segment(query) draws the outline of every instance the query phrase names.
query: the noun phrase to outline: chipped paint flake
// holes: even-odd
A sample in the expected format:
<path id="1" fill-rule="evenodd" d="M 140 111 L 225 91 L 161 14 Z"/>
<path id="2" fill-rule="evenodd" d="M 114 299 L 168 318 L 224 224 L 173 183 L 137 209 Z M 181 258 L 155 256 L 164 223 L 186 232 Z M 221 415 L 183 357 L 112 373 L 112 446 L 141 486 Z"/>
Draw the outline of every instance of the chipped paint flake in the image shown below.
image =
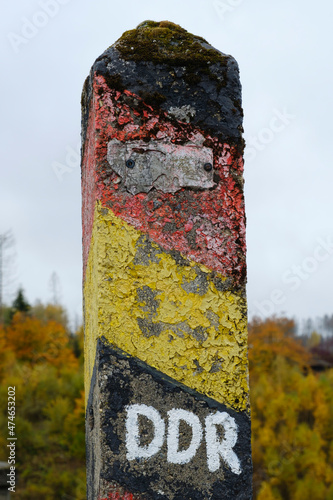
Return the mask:
<path id="1" fill-rule="evenodd" d="M 194 107 L 190 105 L 184 105 L 180 107 L 171 107 L 168 109 L 168 113 L 175 118 L 180 121 L 182 121 L 186 123 L 189 123 L 194 116 L 196 115 L 196 111 Z"/>

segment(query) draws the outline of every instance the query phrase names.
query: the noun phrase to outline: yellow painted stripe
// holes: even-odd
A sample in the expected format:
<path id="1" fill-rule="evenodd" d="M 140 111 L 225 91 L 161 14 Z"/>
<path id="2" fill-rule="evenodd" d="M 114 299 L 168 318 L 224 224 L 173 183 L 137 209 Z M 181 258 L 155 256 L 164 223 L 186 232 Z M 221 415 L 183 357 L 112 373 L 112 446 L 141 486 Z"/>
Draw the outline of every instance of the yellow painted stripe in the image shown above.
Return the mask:
<path id="1" fill-rule="evenodd" d="M 180 265 L 170 254 L 165 252 L 156 244 L 150 244 L 149 259 L 144 235 L 97 203 L 95 210 L 93 230 L 84 288 L 85 316 L 85 373 L 86 395 L 88 396 L 96 349 L 97 338 L 104 336 L 107 341 L 189 387 L 237 410 L 246 410 L 248 405 L 247 329 L 245 300 L 242 296 L 228 291 L 218 291 L 210 278 L 210 270 L 204 266 L 188 260 Z M 204 292 L 194 286 L 199 273 L 207 275 L 208 283 Z"/>

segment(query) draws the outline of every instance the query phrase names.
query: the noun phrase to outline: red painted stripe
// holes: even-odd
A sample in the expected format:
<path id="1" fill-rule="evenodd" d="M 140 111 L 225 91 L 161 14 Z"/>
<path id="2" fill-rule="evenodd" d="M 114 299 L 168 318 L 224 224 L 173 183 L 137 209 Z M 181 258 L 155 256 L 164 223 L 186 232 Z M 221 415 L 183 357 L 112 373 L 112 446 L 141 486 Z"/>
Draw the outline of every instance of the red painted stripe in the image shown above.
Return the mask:
<path id="1" fill-rule="evenodd" d="M 88 257 L 93 224 L 94 213 L 96 198 L 96 191 L 97 177 L 95 169 L 95 163 L 96 159 L 95 154 L 95 139 L 94 135 L 95 119 L 95 115 L 94 106 L 90 106 L 88 126 L 84 148 L 82 162 L 82 218 L 83 250 L 84 274 Z"/>
<path id="2" fill-rule="evenodd" d="M 105 207 L 111 208 L 114 214 L 144 233 L 166 250 L 177 250 L 189 258 L 234 279 L 235 283 L 243 284 L 246 272 L 245 251 L 245 221 L 243 191 L 241 177 L 243 170 L 243 162 L 242 157 L 235 147 L 220 143 L 217 139 L 191 125 L 172 120 L 162 111 L 155 111 L 138 97 L 128 91 L 122 93 L 109 89 L 102 76 L 95 76 L 94 91 L 94 108 L 95 118 L 94 129 L 89 127 L 90 143 L 95 144 L 95 168 L 92 162 L 87 161 L 85 169 L 96 169 L 97 181 L 96 199 L 100 200 Z M 153 201 L 149 193 L 133 195 L 118 189 L 117 174 L 111 171 L 106 158 L 108 142 L 114 138 L 124 142 L 138 139 L 157 140 L 167 136 L 173 144 L 184 144 L 199 131 L 205 138 L 205 146 L 213 148 L 214 158 L 214 169 L 220 180 L 214 190 L 199 191 L 191 190 L 190 195 L 183 189 L 175 194 L 155 192 Z M 134 97 L 138 103 L 134 107 L 130 102 Z M 93 173 L 86 173 L 87 178 L 93 178 Z M 85 253 L 85 261 L 88 254 L 87 248 Z M 84 246 L 90 244 L 86 239 Z"/>
<path id="3" fill-rule="evenodd" d="M 135 494 L 129 493 L 130 492 L 126 492 L 121 488 L 119 489 L 122 491 L 117 491 L 109 492 L 106 497 L 99 497 L 99 499 L 97 500 L 140 500 L 140 497 Z"/>

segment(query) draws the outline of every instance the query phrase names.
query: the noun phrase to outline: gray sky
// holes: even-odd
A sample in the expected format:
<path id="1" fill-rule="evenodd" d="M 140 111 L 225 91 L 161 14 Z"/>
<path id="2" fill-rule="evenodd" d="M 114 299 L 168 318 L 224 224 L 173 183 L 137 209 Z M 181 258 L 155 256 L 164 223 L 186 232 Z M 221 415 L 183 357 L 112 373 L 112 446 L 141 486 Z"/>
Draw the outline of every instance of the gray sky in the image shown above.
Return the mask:
<path id="1" fill-rule="evenodd" d="M 278 2 L 235 0 L 133 1 L 116 2 L 103 0 L 16 0 L 3 6 L 0 21 L 2 37 L 2 77 L 1 81 L 2 111 L 1 130 L 3 158 L 1 168 L 0 197 L 0 234 L 11 228 L 16 238 L 17 272 L 16 286 L 22 285 L 30 302 L 51 300 L 50 277 L 56 271 L 61 285 L 61 301 L 68 309 L 72 320 L 81 314 L 81 203 L 78 146 L 80 139 L 80 100 L 82 85 L 95 59 L 125 31 L 148 19 L 159 21 L 167 19 L 204 38 L 222 52 L 233 55 L 239 63 L 243 92 L 245 138 L 248 144 L 245 164 L 248 259 L 248 296 L 250 316 L 285 313 L 299 318 L 333 313 L 332 300 L 333 252 L 333 199 L 331 195 L 333 180 L 331 153 L 331 123 L 333 112 L 332 29 L 333 5 L 330 1 L 282 0 Z"/>

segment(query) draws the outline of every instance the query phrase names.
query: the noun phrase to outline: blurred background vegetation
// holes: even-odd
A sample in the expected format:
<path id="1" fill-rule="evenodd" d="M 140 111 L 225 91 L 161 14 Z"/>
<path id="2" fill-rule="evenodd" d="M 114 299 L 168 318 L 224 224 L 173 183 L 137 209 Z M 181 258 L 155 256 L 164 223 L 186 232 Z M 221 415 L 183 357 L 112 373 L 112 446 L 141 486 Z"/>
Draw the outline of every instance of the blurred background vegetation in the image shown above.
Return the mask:
<path id="1" fill-rule="evenodd" d="M 0 460 L 7 461 L 7 386 L 16 386 L 17 472 L 18 476 L 16 497 L 23 500 L 82 500 L 86 498 L 85 481 L 84 395 L 83 390 L 83 332 L 81 327 L 74 332 L 70 331 L 65 309 L 58 304 L 38 304 L 32 307 L 26 301 L 23 291 L 19 291 L 11 306 L 3 306 L 0 327 L 0 427 Z M 287 318 L 254 319 L 249 325 L 249 351 L 252 421 L 253 472 L 254 498 L 258 500 L 333 500 L 333 335 L 326 332 L 333 328 L 333 317 L 326 316 L 321 320 L 326 329 L 325 336 L 311 329 L 311 322 L 307 324 L 307 331 L 302 335 L 296 333 L 296 322 Z"/>
<path id="2" fill-rule="evenodd" d="M 0 460 L 7 461 L 7 386 L 16 386 L 16 431 L 17 441 L 16 454 L 17 490 L 12 496 L 21 500 L 85 499 L 85 445 L 83 367 L 83 332 L 82 327 L 72 334 L 69 329 L 66 311 L 59 305 L 55 304 L 44 305 L 40 303 L 32 308 L 26 301 L 21 289 L 11 307 L 3 307 L 0 329 L 0 429 Z"/>

